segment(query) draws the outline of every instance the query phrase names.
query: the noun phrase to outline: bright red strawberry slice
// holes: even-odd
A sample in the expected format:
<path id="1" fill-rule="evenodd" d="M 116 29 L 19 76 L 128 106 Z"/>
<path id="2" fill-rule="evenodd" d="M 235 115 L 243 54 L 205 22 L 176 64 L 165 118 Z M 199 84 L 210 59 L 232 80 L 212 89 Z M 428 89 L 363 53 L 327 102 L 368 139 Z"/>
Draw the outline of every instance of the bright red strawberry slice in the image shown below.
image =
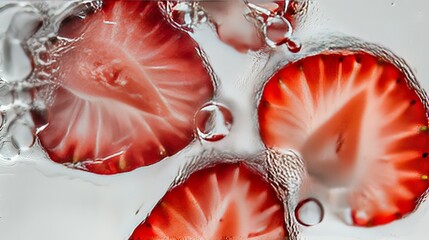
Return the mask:
<path id="1" fill-rule="evenodd" d="M 140 225 L 136 229 L 129 240 L 158 239 L 255 239 L 278 240 L 286 238 L 283 207 L 272 188 L 257 174 L 242 164 L 222 164 L 208 169 L 202 170 L 191 175 L 187 181 L 169 191 L 157 205 L 147 219 Z"/>
<path id="2" fill-rule="evenodd" d="M 414 211 L 418 201 L 428 188 L 429 162 L 428 154 L 429 148 L 428 122 L 426 110 L 418 95 L 418 90 L 409 87 L 407 78 L 397 67 L 375 56 L 362 52 L 333 52 L 308 57 L 287 65 L 278 72 L 266 83 L 259 106 L 259 115 L 260 133 L 265 144 L 269 147 L 280 149 L 294 149 L 300 151 L 306 163 L 309 173 L 327 185 L 341 185 L 348 188 L 348 202 L 352 212 L 352 218 L 355 225 L 370 226 L 388 223 Z"/>
<path id="3" fill-rule="evenodd" d="M 105 1 L 101 11 L 91 14 L 84 19 L 66 20 L 60 30 L 60 36 L 79 38 L 56 58 L 58 68 L 53 74 L 52 78 L 59 86 L 54 92 L 48 107 L 48 125 L 39 135 L 42 145 L 54 161 L 62 163 L 75 163 L 80 162 L 83 167 L 90 171 L 102 174 L 111 174 L 133 170 L 138 167 L 156 163 L 165 157 L 176 153 L 190 143 L 193 138 L 193 118 L 196 111 L 213 96 L 213 87 L 211 78 L 199 53 L 196 44 L 189 35 L 172 27 L 164 18 L 155 1 Z"/>

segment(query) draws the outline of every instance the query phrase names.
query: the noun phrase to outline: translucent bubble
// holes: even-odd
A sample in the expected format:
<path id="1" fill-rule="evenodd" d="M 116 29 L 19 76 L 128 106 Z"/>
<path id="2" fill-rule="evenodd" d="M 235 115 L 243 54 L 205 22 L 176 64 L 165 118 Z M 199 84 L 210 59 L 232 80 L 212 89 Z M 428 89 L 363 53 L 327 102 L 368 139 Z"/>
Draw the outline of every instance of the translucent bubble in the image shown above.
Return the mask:
<path id="1" fill-rule="evenodd" d="M 285 17 L 277 15 L 275 15 L 267 18 L 266 22 L 263 26 L 263 33 L 265 37 L 265 40 L 268 46 L 272 47 L 276 47 L 280 45 L 284 44 L 290 39 L 292 32 L 292 26 L 291 24 Z"/>
<path id="2" fill-rule="evenodd" d="M 222 139 L 229 134 L 233 121 L 232 115 L 229 109 L 225 106 L 221 104 L 217 103 L 209 103 L 201 108 L 198 112 L 195 117 L 196 130 L 199 137 L 206 141 L 218 141 Z"/>
<path id="3" fill-rule="evenodd" d="M 11 141 L 5 141 L 1 143 L 0 144 L 0 156 L 5 159 L 9 160 L 11 159 L 19 154 L 18 150 Z"/>
<path id="4" fill-rule="evenodd" d="M 35 141 L 35 134 L 34 129 L 27 124 L 20 121 L 14 121 L 9 128 L 9 133 L 10 133 L 13 145 L 19 150 L 26 150 L 33 146 L 33 145 Z"/>
<path id="5" fill-rule="evenodd" d="M 312 198 L 308 198 L 299 202 L 295 210 L 295 216 L 297 220 L 301 225 L 306 226 L 313 226 L 318 224 L 323 220 L 324 214 L 324 210 L 322 204 L 316 199 Z"/>
<path id="6" fill-rule="evenodd" d="M 197 2 L 181 2 L 175 3 L 171 2 L 167 2 L 166 9 L 169 14 L 170 18 L 174 23 L 180 27 L 185 29 L 190 30 L 195 26 L 199 24 L 203 23 L 207 21 L 207 15 L 198 4 Z"/>

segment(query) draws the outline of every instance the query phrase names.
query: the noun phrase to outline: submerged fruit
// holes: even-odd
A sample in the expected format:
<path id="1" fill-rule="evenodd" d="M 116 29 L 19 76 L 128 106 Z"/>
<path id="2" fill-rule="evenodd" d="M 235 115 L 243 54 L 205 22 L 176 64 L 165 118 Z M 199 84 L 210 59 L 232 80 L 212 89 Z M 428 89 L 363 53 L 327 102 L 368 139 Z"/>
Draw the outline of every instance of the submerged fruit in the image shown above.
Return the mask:
<path id="1" fill-rule="evenodd" d="M 199 2 L 213 22 L 220 40 L 241 52 L 245 52 L 249 50 L 257 51 L 263 48 L 267 45 L 272 46 L 272 44 L 267 43 L 264 35 L 263 26 L 272 19 L 282 19 L 287 25 L 286 31 L 283 26 L 276 26 L 271 28 L 270 35 L 274 35 L 276 40 L 284 35 L 290 35 L 292 28 L 296 25 L 297 15 L 306 5 L 306 1 L 297 1 L 259 0 L 253 0 L 245 1 L 241 0 L 215 1 L 208 1 L 204 0 Z M 277 44 L 280 45 L 285 42 Z"/>
<path id="2" fill-rule="evenodd" d="M 197 45 L 188 34 L 172 27 L 161 13 L 156 2 L 146 1 L 104 1 L 101 10 L 90 14 L 83 19 L 77 17 L 65 20 L 59 31 L 60 37 L 72 39 L 63 51 L 54 55 L 57 67 L 52 73 L 51 81 L 57 86 L 47 104 L 48 123 L 38 134 L 41 144 L 53 160 L 60 163 L 80 163 L 81 168 L 100 174 L 111 174 L 128 171 L 157 162 L 166 157 L 175 154 L 189 144 L 193 138 L 193 118 L 196 111 L 213 96 L 213 83 L 199 52 Z"/>
<path id="3" fill-rule="evenodd" d="M 136 229 L 129 240 L 158 239 L 261 239 L 280 240 L 286 238 L 283 207 L 274 190 L 257 174 L 242 164 L 222 164 L 214 167 L 202 170 L 193 174 L 182 184 L 170 190 L 155 207 L 147 219 L 140 225 Z"/>
<path id="4" fill-rule="evenodd" d="M 271 77 L 265 86 L 258 110 L 259 117 L 260 133 L 266 146 L 278 149 L 293 149 L 299 151 L 303 156 L 308 172 L 327 186 L 345 187 L 348 192 L 346 201 L 351 209 L 354 225 L 371 226 L 388 223 L 412 212 L 429 187 L 427 176 L 429 172 L 428 150 L 429 146 L 429 134 L 420 130 L 428 125 L 427 110 L 421 100 L 418 90 L 413 88 L 404 73 L 394 65 L 380 58 L 364 52 L 345 52 L 337 51 L 307 57 L 287 65 Z"/>

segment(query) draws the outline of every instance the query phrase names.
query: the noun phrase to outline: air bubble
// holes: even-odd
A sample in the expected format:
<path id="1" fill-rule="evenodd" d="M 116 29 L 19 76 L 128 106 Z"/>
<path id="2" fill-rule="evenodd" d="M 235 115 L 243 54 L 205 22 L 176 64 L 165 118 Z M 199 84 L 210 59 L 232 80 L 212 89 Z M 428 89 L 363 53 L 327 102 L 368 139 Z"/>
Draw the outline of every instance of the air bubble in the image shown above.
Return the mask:
<path id="1" fill-rule="evenodd" d="M 197 2 L 165 2 L 165 9 L 172 22 L 179 27 L 188 30 L 192 30 L 192 28 L 198 25 L 206 22 L 208 18 L 206 14 L 203 10 L 198 4 Z"/>
<path id="2" fill-rule="evenodd" d="M 265 40 L 268 46 L 273 47 L 273 48 L 279 46 L 288 42 L 292 34 L 292 26 L 291 24 L 285 17 L 277 15 L 275 15 L 267 18 L 266 22 L 263 26 L 263 33 L 265 37 Z"/>
<path id="3" fill-rule="evenodd" d="M 12 142 L 10 141 L 5 141 L 1 143 L 0 144 L 0 156 L 4 159 L 9 160 L 13 158 L 19 154 L 18 150 L 16 148 Z"/>
<path id="4" fill-rule="evenodd" d="M 324 210 L 322 204 L 316 199 L 312 198 L 308 198 L 299 202 L 295 210 L 295 216 L 298 222 L 302 225 L 307 227 L 316 225 L 323 221 L 324 214 Z"/>
<path id="5" fill-rule="evenodd" d="M 35 133 L 33 128 L 27 124 L 20 121 L 17 121 L 13 122 L 9 129 L 9 133 L 10 133 L 13 145 L 19 150 L 22 151 L 27 150 L 31 147 L 32 147 L 35 141 Z"/>
<path id="6" fill-rule="evenodd" d="M 201 108 L 198 112 L 195 117 L 195 121 L 196 129 L 198 136 L 203 140 L 212 142 L 221 140 L 229 134 L 233 121 L 232 115 L 229 109 L 225 106 L 219 103 L 209 103 Z"/>

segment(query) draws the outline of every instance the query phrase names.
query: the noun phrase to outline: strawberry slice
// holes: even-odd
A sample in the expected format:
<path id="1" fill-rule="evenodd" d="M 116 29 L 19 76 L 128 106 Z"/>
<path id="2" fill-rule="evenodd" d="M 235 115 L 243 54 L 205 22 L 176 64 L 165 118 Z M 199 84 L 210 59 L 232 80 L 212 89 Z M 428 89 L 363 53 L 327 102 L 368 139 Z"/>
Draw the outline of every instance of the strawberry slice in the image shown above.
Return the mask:
<path id="1" fill-rule="evenodd" d="M 270 15 L 283 15 L 295 28 L 296 22 L 296 18 L 302 9 L 306 7 L 306 1 L 298 1 L 294 0 L 288 1 L 287 7 L 285 1 L 273 0 L 252 0 L 244 1 L 240 0 L 218 1 L 210 1 L 204 0 L 199 2 L 214 22 L 218 36 L 222 41 L 241 52 L 246 52 L 249 50 L 256 51 L 261 49 L 266 46 L 262 31 L 261 21 L 266 21 L 268 15 L 261 13 L 257 20 L 245 15 L 250 12 L 250 8 L 245 3 L 249 4 L 265 10 Z M 280 28 L 281 29 L 272 29 L 275 35 L 284 36 L 284 29 Z"/>
<path id="2" fill-rule="evenodd" d="M 195 42 L 184 32 L 174 29 L 164 18 L 155 1 L 105 1 L 100 11 L 90 14 L 84 19 L 78 18 L 68 19 L 62 24 L 59 34 L 64 38 L 76 38 L 59 54 L 52 55 L 58 67 L 52 74 L 51 80 L 58 86 L 47 103 L 48 124 L 38 135 L 41 143 L 52 159 L 57 162 L 78 164 L 81 168 L 100 174 L 111 174 L 128 171 L 157 162 L 166 157 L 177 153 L 193 140 L 193 118 L 196 111 L 213 96 L 213 83 Z"/>
<path id="3" fill-rule="evenodd" d="M 257 174 L 242 164 L 223 164 L 193 173 L 186 182 L 172 189 L 164 197 L 155 207 L 146 220 L 136 228 L 129 240 L 157 239 L 268 239 L 273 240 L 286 238 L 284 219 L 283 205 L 270 185 Z"/>
<path id="4" fill-rule="evenodd" d="M 364 52 L 351 52 L 337 51 L 307 57 L 287 65 L 271 77 L 265 86 L 258 110 L 260 133 L 264 143 L 269 147 L 281 150 L 294 149 L 301 153 L 305 161 L 309 173 L 328 186 L 340 186 L 348 189 L 348 204 L 352 211 L 353 224 L 361 226 L 370 226 L 386 224 L 412 212 L 429 187 L 429 160 L 428 155 L 429 143 L 427 111 L 419 96 L 426 96 L 413 87 L 416 83 L 411 83 L 404 73 L 392 64 L 380 58 Z"/>

